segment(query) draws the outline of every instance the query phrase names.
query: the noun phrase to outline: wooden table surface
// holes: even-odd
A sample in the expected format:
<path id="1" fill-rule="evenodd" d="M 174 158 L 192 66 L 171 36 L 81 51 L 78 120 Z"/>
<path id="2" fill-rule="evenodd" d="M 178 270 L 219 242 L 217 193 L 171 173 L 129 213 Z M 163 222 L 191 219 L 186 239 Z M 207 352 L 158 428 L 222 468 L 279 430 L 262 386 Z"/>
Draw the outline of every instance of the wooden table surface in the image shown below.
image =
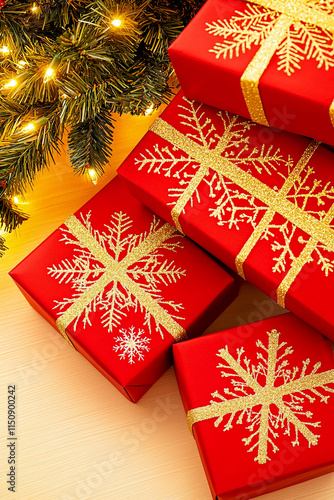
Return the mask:
<path id="1" fill-rule="evenodd" d="M 7 237 L 9 250 L 0 262 L 0 300 L 1 308 L 0 331 L 1 356 L 0 373 L 0 468 L 1 474 L 0 499 L 45 500 L 210 500 L 210 494 L 195 443 L 188 430 L 173 368 L 169 369 L 136 405 L 129 402 L 97 371 L 88 362 L 66 343 L 58 333 L 30 307 L 7 273 L 64 221 L 70 215 L 107 183 L 115 174 L 116 169 L 146 131 L 155 116 L 118 118 L 113 148 L 114 154 L 105 177 L 95 186 L 85 179 L 73 175 L 66 152 L 56 159 L 56 164 L 36 180 L 34 191 L 26 195 L 26 205 L 21 206 L 32 216 L 16 233 Z M 238 298 L 206 332 L 213 332 L 284 312 L 280 308 L 253 287 L 245 283 L 242 287 Z M 334 498 L 334 473 L 261 497 L 264 500 L 329 500 Z M 7 491 L 8 456 L 7 439 L 7 384 L 16 384 L 18 429 L 17 440 L 17 493 Z"/>

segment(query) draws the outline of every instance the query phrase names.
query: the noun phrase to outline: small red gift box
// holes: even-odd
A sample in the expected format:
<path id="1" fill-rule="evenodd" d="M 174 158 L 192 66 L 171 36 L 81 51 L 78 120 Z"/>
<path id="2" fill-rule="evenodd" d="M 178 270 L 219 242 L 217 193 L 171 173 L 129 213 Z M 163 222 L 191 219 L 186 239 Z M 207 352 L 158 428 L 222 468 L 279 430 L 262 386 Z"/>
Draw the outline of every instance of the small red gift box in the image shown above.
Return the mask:
<path id="1" fill-rule="evenodd" d="M 334 340 L 334 316 L 332 312 L 332 291 L 334 284 L 334 154 L 314 141 L 275 129 L 270 129 L 271 139 L 269 144 L 261 142 L 261 126 L 235 115 L 188 100 L 181 92 L 153 124 L 148 132 L 119 169 L 119 174 L 127 180 L 134 194 L 153 211 L 176 227 L 283 306 Z"/>
<path id="2" fill-rule="evenodd" d="M 208 0 L 199 12 L 170 47 L 169 54 L 182 88 L 187 97 L 240 115 L 262 124 L 284 129 L 334 145 L 334 5 L 332 1 L 312 0 L 253 0 L 249 2 L 241 0 Z M 266 138 L 266 131 L 261 132 Z"/>
<path id="3" fill-rule="evenodd" d="M 11 276 L 31 304 L 55 328 L 129 399 L 136 402 L 172 363 L 172 343 L 201 334 L 207 327 L 236 296 L 236 283 L 215 260 L 168 224 L 158 218 L 132 196 L 124 182 L 117 177 L 71 217 L 10 272 Z"/>
<path id="4" fill-rule="evenodd" d="M 195 438 L 214 500 L 246 500 L 320 475 L 334 470 L 334 433 L 333 429 L 334 397 L 334 357 L 331 343 L 320 334 L 291 314 L 288 314 L 249 324 L 246 336 L 242 326 L 196 339 L 173 348 L 176 374 L 190 429 Z"/>

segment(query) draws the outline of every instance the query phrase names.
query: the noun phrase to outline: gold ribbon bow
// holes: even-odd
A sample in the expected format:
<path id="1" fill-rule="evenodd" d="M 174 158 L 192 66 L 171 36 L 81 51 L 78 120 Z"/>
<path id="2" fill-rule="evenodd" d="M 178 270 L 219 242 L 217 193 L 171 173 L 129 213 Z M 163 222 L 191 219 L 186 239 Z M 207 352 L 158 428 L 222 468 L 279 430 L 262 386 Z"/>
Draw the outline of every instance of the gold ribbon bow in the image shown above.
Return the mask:
<path id="1" fill-rule="evenodd" d="M 148 311 L 158 324 L 165 328 L 172 337 L 177 341 L 187 339 L 185 330 L 158 304 L 150 294 L 146 292 L 144 287 L 134 281 L 127 272 L 129 267 L 139 261 L 142 257 L 147 255 L 156 249 L 165 241 L 172 237 L 176 232 L 175 228 L 166 223 L 159 229 L 154 232 L 150 233 L 121 260 L 116 262 L 85 226 L 73 215 L 68 218 L 64 223 L 68 230 L 78 241 L 78 246 L 88 249 L 93 257 L 104 266 L 105 270 L 101 277 L 97 280 L 79 296 L 65 312 L 57 319 L 56 323 L 60 332 L 69 343 L 73 346 L 72 342 L 68 336 L 66 330 L 70 323 L 81 315 L 85 309 L 104 289 L 111 282 L 117 283 L 118 281 L 129 293 L 137 299 L 141 307 Z"/>

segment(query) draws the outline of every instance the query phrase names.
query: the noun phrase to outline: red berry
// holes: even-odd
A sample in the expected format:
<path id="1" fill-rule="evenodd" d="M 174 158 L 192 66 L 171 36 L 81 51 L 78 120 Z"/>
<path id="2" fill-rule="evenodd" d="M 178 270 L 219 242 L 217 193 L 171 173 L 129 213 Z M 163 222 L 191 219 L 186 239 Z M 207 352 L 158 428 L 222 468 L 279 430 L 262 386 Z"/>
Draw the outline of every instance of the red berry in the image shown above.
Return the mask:
<path id="1" fill-rule="evenodd" d="M 0 181 L 0 186 L 1 188 L 5 188 L 7 183 L 5 182 L 7 181 Z"/>
<path id="2" fill-rule="evenodd" d="M 4 7 L 5 5 L 5 1 L 4 0 L 0 0 L 0 8 Z"/>

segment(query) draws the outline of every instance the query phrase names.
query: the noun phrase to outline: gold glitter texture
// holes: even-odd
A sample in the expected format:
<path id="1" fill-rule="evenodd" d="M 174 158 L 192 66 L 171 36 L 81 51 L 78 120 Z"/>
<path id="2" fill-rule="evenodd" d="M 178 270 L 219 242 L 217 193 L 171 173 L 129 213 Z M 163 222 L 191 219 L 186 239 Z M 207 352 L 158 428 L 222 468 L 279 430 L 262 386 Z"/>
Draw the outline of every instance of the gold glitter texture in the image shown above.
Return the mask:
<path id="1" fill-rule="evenodd" d="M 334 100 L 333 100 L 330 107 L 329 112 L 331 122 L 334 127 Z"/>
<path id="2" fill-rule="evenodd" d="M 67 327 L 75 320 L 74 331 L 81 316 L 83 325 L 90 324 L 90 315 L 97 310 L 106 310 L 101 319 L 102 324 L 110 331 L 120 325 L 122 319 L 130 308 L 145 311 L 145 323 L 151 333 L 152 319 L 156 329 L 163 337 L 162 327 L 177 341 L 187 338 L 185 331 L 175 320 L 182 318 L 173 314 L 169 314 L 165 308 L 169 308 L 176 312 L 182 309 L 182 305 L 163 299 L 159 294 L 161 285 L 171 283 L 184 276 L 185 272 L 175 266 L 173 262 L 163 261 L 159 252 L 163 249 L 174 251 L 181 247 L 179 240 L 181 236 L 169 223 L 159 227 L 159 222 L 154 218 L 148 233 L 136 234 L 128 234 L 133 221 L 123 212 L 112 214 L 110 225 L 105 233 L 93 230 L 90 221 L 90 213 L 81 221 L 74 216 L 69 217 L 65 222 L 66 229 L 62 241 L 75 246 L 73 261 L 63 260 L 60 265 L 48 268 L 48 273 L 60 282 L 71 282 L 75 292 L 72 298 L 56 301 L 56 307 L 64 311 L 57 320 L 57 327 L 68 342 L 73 345 L 66 332 Z M 106 292 L 106 286 L 112 283 L 112 289 Z M 127 248 L 126 254 L 121 260 L 120 255 Z M 143 282 L 137 282 L 139 277 Z M 170 241 L 176 238 L 179 241 Z"/>
<path id="3" fill-rule="evenodd" d="M 258 365 L 253 364 L 244 354 L 244 348 L 237 349 L 237 358 L 233 357 L 229 352 L 227 346 L 216 355 L 223 360 L 216 367 L 222 369 L 221 376 L 230 382 L 230 388 L 225 386 L 223 396 L 217 391 L 211 394 L 214 399 L 210 401 L 209 405 L 189 410 L 187 414 L 188 425 L 191 431 L 194 425 L 198 422 L 215 418 L 215 428 L 223 423 L 225 416 L 224 431 L 232 429 L 235 423 L 243 426 L 250 434 L 242 440 L 248 448 L 248 452 L 257 451 L 254 460 L 261 464 L 265 464 L 270 458 L 270 451 L 276 452 L 280 449 L 276 441 L 279 436 L 279 428 L 285 436 L 290 436 L 293 446 L 299 445 L 299 436 L 302 435 L 307 441 L 309 445 L 317 445 L 320 435 L 316 434 L 311 430 L 320 427 L 321 423 L 312 421 L 312 412 L 304 410 L 305 402 L 313 403 L 318 399 L 326 404 L 334 389 L 327 385 L 334 383 L 334 370 L 319 372 L 321 362 L 315 363 L 310 373 L 306 373 L 310 362 L 309 358 L 303 362 L 303 367 L 300 371 L 298 367 L 290 368 L 287 357 L 293 352 L 292 347 L 288 347 L 286 342 L 279 343 L 280 334 L 277 330 L 273 330 L 268 333 L 268 348 L 259 339 L 255 344 L 261 351 L 257 353 Z M 294 433 L 295 439 L 291 439 Z"/>
<path id="4" fill-rule="evenodd" d="M 273 243 L 273 251 L 281 251 L 281 256 L 275 259 L 274 272 L 285 272 L 287 267 L 286 258 L 290 255 L 291 265 L 277 290 L 277 302 L 285 308 L 285 297 L 292 283 L 305 264 L 312 261 L 313 251 L 318 255 L 318 262 L 326 276 L 334 269 L 334 263 L 320 253 L 324 250 L 334 252 L 334 231 L 332 227 L 334 215 L 334 204 L 326 214 L 319 212 L 320 217 L 315 217 L 315 213 L 307 210 L 307 205 L 310 200 L 315 199 L 319 207 L 324 206 L 324 199 L 334 199 L 334 188 L 328 183 L 321 189 L 321 181 L 316 179 L 308 186 L 314 171 L 307 165 L 320 143 L 312 141 L 294 168 L 292 159 L 284 160 L 278 151 L 271 149 L 258 151 L 249 147 L 247 133 L 252 125 L 248 120 L 240 122 L 236 115 L 218 112 L 217 116 L 224 122 L 224 132 L 218 141 L 215 127 L 210 118 L 206 115 L 202 105 L 183 98 L 179 117 L 183 125 L 189 124 L 189 132 L 185 135 L 159 117 L 149 129 L 173 145 L 174 150 L 172 166 L 165 167 L 170 154 L 170 147 L 160 148 L 156 145 L 154 155 L 148 150 L 135 160 L 139 169 L 147 168 L 150 173 L 179 179 L 179 188 L 169 189 L 169 194 L 174 200 L 171 214 L 177 229 L 182 232 L 179 217 L 188 203 L 192 204 L 194 198 L 200 201 L 201 195 L 198 189 L 203 182 L 210 185 L 210 198 L 220 196 L 215 209 L 210 209 L 211 216 L 216 217 L 219 225 L 223 224 L 222 215 L 231 214 L 230 227 L 249 221 L 254 231 L 236 257 L 235 261 L 237 273 L 245 279 L 244 263 L 252 250 L 261 238 L 268 238 L 276 229 L 284 236 L 284 244 Z M 268 173 L 279 171 L 281 176 L 284 168 L 288 173 L 284 178 L 284 183 L 280 190 L 271 188 L 240 167 L 254 165 L 260 172 L 264 170 Z M 310 240 L 305 242 L 305 247 L 299 256 L 292 254 L 291 246 L 297 227 L 309 235 Z M 244 212 L 237 218 L 236 213 L 239 208 L 232 204 L 232 198 L 247 200 L 249 206 L 240 207 Z M 273 221 L 275 214 L 279 214 L 286 219 L 286 224 L 276 227 Z M 182 156 L 176 158 L 176 148 L 182 151 Z M 211 181 L 207 178 L 210 172 L 215 174 Z M 249 194 L 236 191 L 236 186 Z M 248 153 L 246 157 L 241 160 L 241 153 Z M 255 200 L 259 200 L 264 206 L 256 205 Z M 288 223 L 293 224 L 293 229 L 289 231 Z M 191 174 L 186 167 L 192 166 Z M 232 156 L 231 147 L 236 150 Z M 301 207 L 298 200 L 303 200 Z M 186 108 L 190 114 L 185 113 Z"/>
<path id="5" fill-rule="evenodd" d="M 334 0 L 329 0 L 325 3 L 318 0 L 298 0 L 291 2 L 280 0 L 252 0 L 244 12 L 238 12 L 229 20 L 219 20 L 208 23 L 206 30 L 214 36 L 223 37 L 223 43 L 217 42 L 211 52 L 215 54 L 216 58 L 238 57 L 240 53 L 250 49 L 252 45 L 260 45 L 259 49 L 241 77 L 241 87 L 251 119 L 264 125 L 269 125 L 266 117 L 259 89 L 259 81 L 275 53 L 278 55 L 278 69 L 283 71 L 289 76 L 299 69 L 302 61 L 306 59 L 314 58 L 319 68 L 327 70 L 334 67 Z M 333 111 L 331 105 L 329 113 L 332 122 Z"/>

